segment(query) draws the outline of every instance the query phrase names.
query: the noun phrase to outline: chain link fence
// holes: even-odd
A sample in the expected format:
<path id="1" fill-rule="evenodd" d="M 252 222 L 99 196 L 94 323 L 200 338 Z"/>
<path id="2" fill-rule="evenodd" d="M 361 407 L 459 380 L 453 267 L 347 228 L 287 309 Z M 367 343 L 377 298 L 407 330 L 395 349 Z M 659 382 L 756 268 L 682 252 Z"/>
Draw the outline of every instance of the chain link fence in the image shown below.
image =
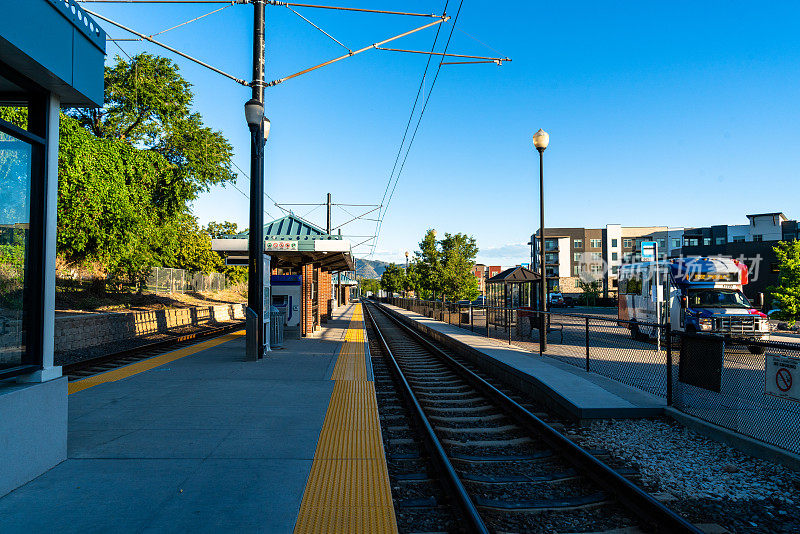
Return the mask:
<path id="1" fill-rule="evenodd" d="M 704 334 L 690 334 L 674 331 L 670 325 L 620 320 L 614 317 L 556 312 L 541 313 L 529 308 L 504 308 L 462 303 L 446 303 L 394 297 L 382 300 L 399 307 L 471 331 L 618 381 L 663 398 L 667 405 L 706 421 L 796 453 L 800 453 L 800 344 L 775 341 L 762 342 Z M 544 353 L 540 352 L 541 315 L 546 317 L 547 347 Z"/>
<path id="2" fill-rule="evenodd" d="M 146 281 L 146 289 L 155 293 L 172 293 L 221 291 L 225 289 L 225 275 L 221 273 L 215 273 L 191 272 L 181 269 L 153 267 Z"/>

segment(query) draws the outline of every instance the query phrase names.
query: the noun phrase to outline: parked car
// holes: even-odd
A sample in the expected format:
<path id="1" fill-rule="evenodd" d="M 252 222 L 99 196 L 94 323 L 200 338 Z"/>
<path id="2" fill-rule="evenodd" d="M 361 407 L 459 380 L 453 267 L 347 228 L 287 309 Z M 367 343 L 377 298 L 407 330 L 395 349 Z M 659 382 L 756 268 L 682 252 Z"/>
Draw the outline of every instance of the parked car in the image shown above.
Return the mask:
<path id="1" fill-rule="evenodd" d="M 560 293 L 549 293 L 549 306 L 554 307 L 565 306 L 566 304 L 563 295 Z"/>
<path id="2" fill-rule="evenodd" d="M 471 303 L 475 306 L 485 306 L 486 304 L 486 297 L 482 295 L 478 297 Z"/>

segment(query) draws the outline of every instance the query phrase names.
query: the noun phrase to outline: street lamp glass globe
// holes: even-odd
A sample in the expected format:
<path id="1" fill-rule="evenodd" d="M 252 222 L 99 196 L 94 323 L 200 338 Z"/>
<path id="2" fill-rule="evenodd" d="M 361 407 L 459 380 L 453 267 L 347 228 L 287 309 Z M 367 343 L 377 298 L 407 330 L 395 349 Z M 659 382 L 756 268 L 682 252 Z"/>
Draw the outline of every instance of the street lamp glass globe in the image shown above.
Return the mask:
<path id="1" fill-rule="evenodd" d="M 547 148 L 549 141 L 549 134 L 542 129 L 540 129 L 533 135 L 533 141 L 534 145 L 537 149 L 541 149 L 543 150 Z"/>
<path id="2" fill-rule="evenodd" d="M 264 107 L 262 103 L 255 99 L 250 99 L 245 104 L 245 117 L 249 126 L 254 128 L 259 126 L 263 119 Z"/>
<path id="3" fill-rule="evenodd" d="M 268 139 L 270 133 L 271 123 L 271 122 L 268 118 L 264 117 L 263 121 L 263 138 L 265 143 Z"/>

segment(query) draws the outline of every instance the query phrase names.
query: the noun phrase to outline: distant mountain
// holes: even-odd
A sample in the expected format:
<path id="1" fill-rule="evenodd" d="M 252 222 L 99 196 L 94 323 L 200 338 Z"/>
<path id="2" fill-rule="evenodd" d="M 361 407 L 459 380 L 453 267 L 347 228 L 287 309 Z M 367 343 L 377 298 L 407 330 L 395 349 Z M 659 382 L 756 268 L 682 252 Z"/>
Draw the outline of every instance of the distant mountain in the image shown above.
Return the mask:
<path id="1" fill-rule="evenodd" d="M 356 272 L 357 276 L 369 279 L 379 279 L 382 275 L 385 269 L 390 263 L 378 260 L 356 259 L 357 268 Z"/>

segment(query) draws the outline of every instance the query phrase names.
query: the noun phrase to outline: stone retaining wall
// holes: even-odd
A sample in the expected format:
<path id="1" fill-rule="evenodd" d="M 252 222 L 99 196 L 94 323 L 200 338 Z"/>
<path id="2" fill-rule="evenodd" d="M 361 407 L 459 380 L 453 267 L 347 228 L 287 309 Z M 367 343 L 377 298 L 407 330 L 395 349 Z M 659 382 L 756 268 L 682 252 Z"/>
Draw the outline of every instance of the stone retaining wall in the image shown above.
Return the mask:
<path id="1" fill-rule="evenodd" d="M 245 319 L 244 304 L 223 304 L 223 305 L 168 309 L 140 312 L 93 314 L 84 314 L 60 317 L 56 317 L 55 326 L 55 352 L 70 351 L 111 342 L 126 340 L 146 335 L 164 333 L 173 328 L 184 326 L 199 326 L 221 322 Z"/>

